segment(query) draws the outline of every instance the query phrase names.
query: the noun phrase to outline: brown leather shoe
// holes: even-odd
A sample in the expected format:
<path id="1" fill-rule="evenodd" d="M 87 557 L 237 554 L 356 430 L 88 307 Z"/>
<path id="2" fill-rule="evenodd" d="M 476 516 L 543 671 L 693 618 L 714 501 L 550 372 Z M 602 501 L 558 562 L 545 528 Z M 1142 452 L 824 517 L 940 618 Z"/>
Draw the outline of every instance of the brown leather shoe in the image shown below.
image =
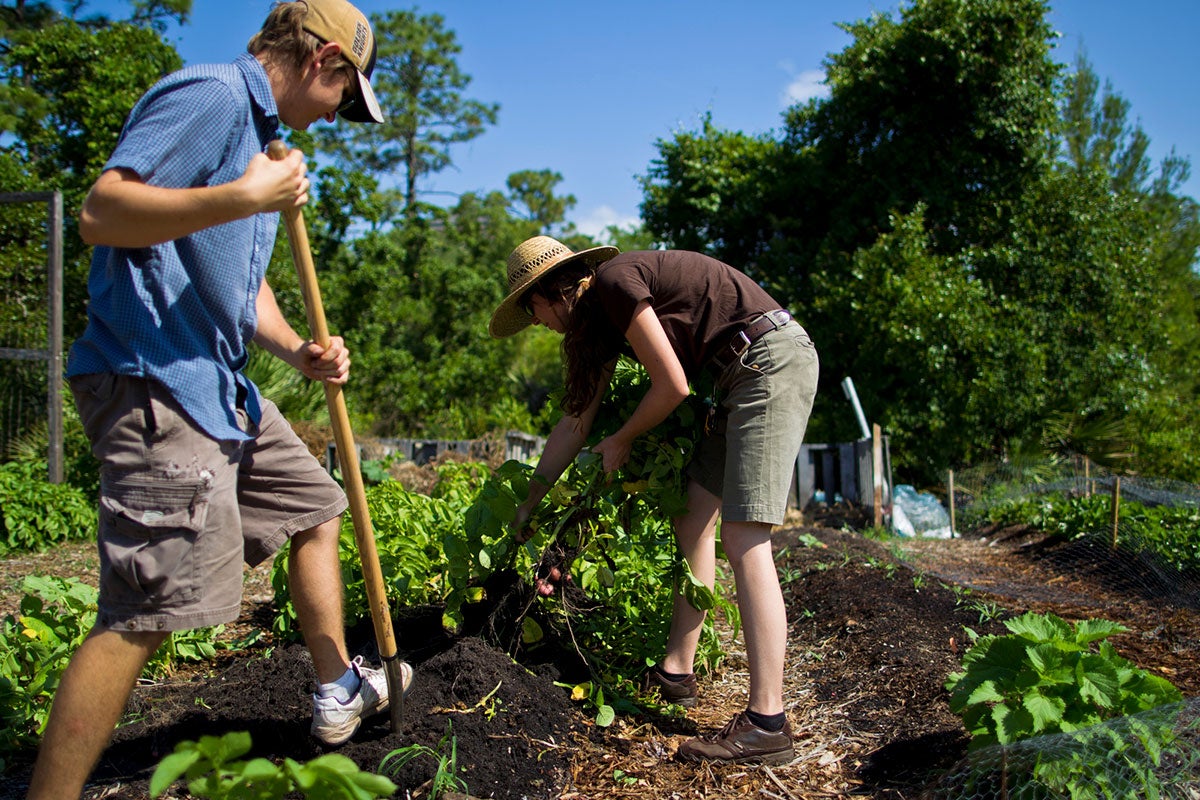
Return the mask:
<path id="1" fill-rule="evenodd" d="M 690 709 L 695 706 L 699 695 L 697 679 L 694 673 L 690 673 L 680 681 L 672 681 L 665 676 L 656 668 L 651 667 L 646 673 L 643 683 L 643 690 L 658 689 L 660 697 L 664 702 L 677 704 Z"/>
<path id="2" fill-rule="evenodd" d="M 683 743 L 676 754 L 680 760 L 695 762 L 704 760 L 728 763 L 763 764 L 787 764 L 795 758 L 790 725 L 785 719 L 784 728 L 779 732 L 766 731 L 753 724 L 744 712 L 737 714 L 720 732 L 694 738 Z"/>

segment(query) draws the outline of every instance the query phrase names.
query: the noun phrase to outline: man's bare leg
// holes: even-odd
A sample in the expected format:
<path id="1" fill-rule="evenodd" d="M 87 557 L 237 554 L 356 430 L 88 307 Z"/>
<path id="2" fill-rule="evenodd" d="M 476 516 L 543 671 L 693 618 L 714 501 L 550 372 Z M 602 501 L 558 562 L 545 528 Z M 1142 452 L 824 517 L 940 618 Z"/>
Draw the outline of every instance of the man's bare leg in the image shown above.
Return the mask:
<path id="1" fill-rule="evenodd" d="M 31 800 L 77 800 L 87 779 L 107 744 L 125 708 L 132 689 L 144 666 L 168 635 L 160 632 L 120 632 L 109 629 L 94 629 L 72 657 L 56 692 L 47 726 L 40 747 L 27 797 Z"/>
<path id="2" fill-rule="evenodd" d="M 318 683 L 327 683 L 337 680 L 347 669 L 349 662 L 345 641 L 343 618 L 343 588 L 337 549 L 341 517 L 336 517 L 293 536 L 289 561 L 290 590 L 305 643 L 312 655 Z"/>

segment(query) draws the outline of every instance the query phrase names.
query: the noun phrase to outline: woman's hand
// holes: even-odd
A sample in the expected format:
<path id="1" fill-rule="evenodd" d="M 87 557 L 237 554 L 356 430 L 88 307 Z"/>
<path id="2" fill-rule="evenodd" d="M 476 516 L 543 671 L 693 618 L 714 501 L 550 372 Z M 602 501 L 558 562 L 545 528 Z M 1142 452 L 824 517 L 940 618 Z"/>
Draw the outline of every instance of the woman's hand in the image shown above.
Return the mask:
<path id="1" fill-rule="evenodd" d="M 517 508 L 514 519 L 509 526 L 513 533 L 514 540 L 518 545 L 522 544 L 532 537 L 534 532 L 529 525 L 529 519 L 531 515 L 531 509 L 523 504 Z"/>
<path id="2" fill-rule="evenodd" d="M 602 456 L 605 473 L 610 474 L 621 468 L 628 460 L 632 446 L 632 441 L 626 439 L 618 433 L 605 438 L 593 447 L 591 451 Z"/>

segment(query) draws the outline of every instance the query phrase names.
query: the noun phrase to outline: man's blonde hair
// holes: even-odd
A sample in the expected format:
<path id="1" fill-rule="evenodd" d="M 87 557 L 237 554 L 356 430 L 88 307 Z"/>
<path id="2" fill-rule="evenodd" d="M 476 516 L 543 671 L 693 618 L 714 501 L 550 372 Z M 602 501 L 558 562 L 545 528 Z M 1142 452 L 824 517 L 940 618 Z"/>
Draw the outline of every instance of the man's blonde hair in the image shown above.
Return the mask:
<path id="1" fill-rule="evenodd" d="M 298 71 L 303 70 L 312 54 L 324 43 L 302 27 L 308 8 L 302 0 L 291 2 L 279 2 L 273 7 L 258 33 L 251 38 L 246 51 L 255 56 L 266 54 L 268 58 L 293 67 Z M 345 69 L 354 70 L 354 64 L 340 54 L 334 58 L 328 60 L 324 69 L 330 70 Z"/>

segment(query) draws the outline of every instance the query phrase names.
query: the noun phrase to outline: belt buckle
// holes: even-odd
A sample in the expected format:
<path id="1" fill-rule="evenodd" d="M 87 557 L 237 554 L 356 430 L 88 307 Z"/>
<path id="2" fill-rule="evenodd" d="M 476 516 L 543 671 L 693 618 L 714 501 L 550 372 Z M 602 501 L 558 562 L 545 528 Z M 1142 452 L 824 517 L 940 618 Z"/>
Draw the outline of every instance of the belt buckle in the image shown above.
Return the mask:
<path id="1" fill-rule="evenodd" d="M 737 333 L 730 342 L 729 347 L 732 352 L 734 357 L 739 357 L 748 349 L 752 342 L 744 330 Z"/>

